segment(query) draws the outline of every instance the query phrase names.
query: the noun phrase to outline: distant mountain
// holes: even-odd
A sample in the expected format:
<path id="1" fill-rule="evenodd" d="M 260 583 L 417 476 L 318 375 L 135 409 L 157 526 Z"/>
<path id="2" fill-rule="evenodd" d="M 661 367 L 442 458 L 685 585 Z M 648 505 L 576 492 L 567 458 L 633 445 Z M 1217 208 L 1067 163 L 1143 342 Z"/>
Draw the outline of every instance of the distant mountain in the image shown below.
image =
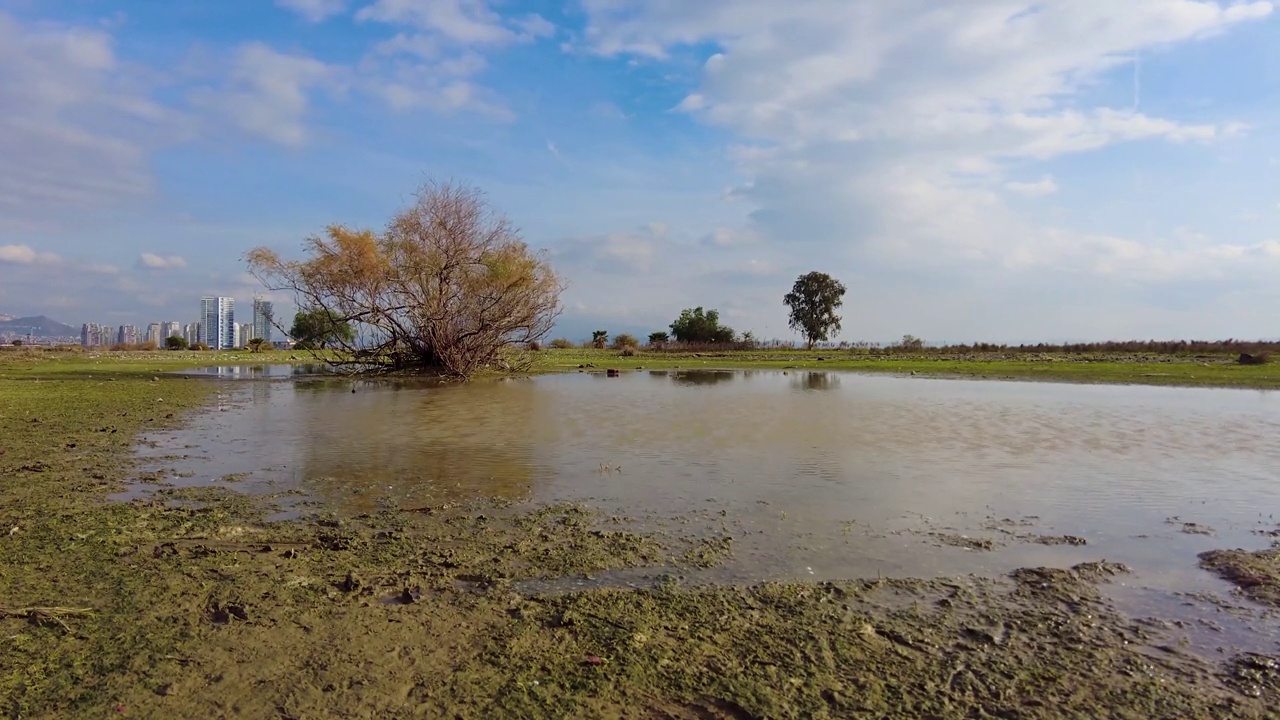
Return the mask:
<path id="1" fill-rule="evenodd" d="M 14 320 L 14 316 L 9 315 L 0 313 L 0 322 L 4 322 Z"/>
<path id="2" fill-rule="evenodd" d="M 16 318 L 0 320 L 0 333 L 27 335 L 28 334 L 38 337 L 71 337 L 79 335 L 79 330 L 41 315 L 39 316 Z"/>

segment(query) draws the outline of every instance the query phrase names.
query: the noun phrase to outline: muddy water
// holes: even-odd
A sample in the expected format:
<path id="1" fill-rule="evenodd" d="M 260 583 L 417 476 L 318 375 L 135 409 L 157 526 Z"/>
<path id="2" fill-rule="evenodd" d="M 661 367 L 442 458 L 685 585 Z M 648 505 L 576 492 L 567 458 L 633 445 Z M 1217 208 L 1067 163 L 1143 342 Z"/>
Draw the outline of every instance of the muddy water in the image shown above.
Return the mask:
<path id="1" fill-rule="evenodd" d="M 185 430 L 153 436 L 141 451 L 176 484 L 226 483 L 251 492 L 291 491 L 327 506 L 358 513 L 389 504 L 410 507 L 486 495 L 536 502 L 576 500 L 655 524 L 734 536 L 734 561 L 714 573 L 722 579 L 926 576 L 1001 572 L 1024 565 L 1061 565 L 1104 558 L 1129 564 L 1137 571 L 1119 592 L 1133 608 L 1202 615 L 1208 599 L 1179 593 L 1224 594 L 1226 587 L 1196 566 L 1196 553 L 1213 548 L 1266 546 L 1258 531 L 1276 528 L 1280 511 L 1280 395 L 1258 391 L 943 380 L 797 371 L 716 372 L 634 371 L 615 378 L 583 373 L 448 386 L 319 380 L 225 384 L 217 411 L 204 414 Z M 1066 534 L 1086 539 L 1085 546 L 1036 544 L 1029 536 Z M 961 547 L 969 540 L 990 540 L 991 550 Z"/>

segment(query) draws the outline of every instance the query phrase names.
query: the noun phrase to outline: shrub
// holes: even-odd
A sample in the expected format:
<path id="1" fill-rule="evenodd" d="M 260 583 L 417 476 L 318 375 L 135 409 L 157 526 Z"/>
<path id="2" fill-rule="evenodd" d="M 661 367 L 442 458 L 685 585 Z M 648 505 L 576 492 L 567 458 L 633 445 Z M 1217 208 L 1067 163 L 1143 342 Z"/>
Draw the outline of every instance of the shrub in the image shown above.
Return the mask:
<path id="1" fill-rule="evenodd" d="M 574 346 L 573 342 L 565 338 L 556 338 L 550 342 L 550 348 L 562 350 L 566 349 L 572 349 Z"/>
<path id="2" fill-rule="evenodd" d="M 533 340 L 528 343 L 526 347 L 527 350 L 535 352 L 542 350 L 542 345 L 538 340 Z"/>
<path id="3" fill-rule="evenodd" d="M 900 342 L 900 347 L 904 350 L 916 352 L 923 350 L 924 346 L 924 341 L 921 339 L 909 334 L 905 334 Z"/>
<path id="4" fill-rule="evenodd" d="M 1242 365 L 1263 365 L 1270 361 L 1271 352 L 1264 352 L 1254 353 L 1241 353 L 1238 358 L 1238 363 Z"/>
<path id="5" fill-rule="evenodd" d="M 186 339 L 180 336 L 170 336 L 165 339 L 166 348 L 170 350 L 184 350 L 188 348 L 188 343 Z"/>
<path id="6" fill-rule="evenodd" d="M 12 345 L 15 347 L 19 347 L 23 346 L 24 342 L 20 339 L 16 339 L 12 341 Z"/>
<path id="7" fill-rule="evenodd" d="M 206 343 L 198 342 L 190 346 L 190 350 L 202 351 L 206 351 L 210 349 Z"/>
<path id="8" fill-rule="evenodd" d="M 627 333 L 622 333 L 615 337 L 613 341 L 613 345 L 614 349 L 621 350 L 629 348 L 635 348 L 639 346 L 639 340 L 634 336 Z"/>
<path id="9" fill-rule="evenodd" d="M 637 355 L 638 353 L 636 348 L 632 346 L 629 346 L 622 348 L 620 356 L 625 357 L 632 357 Z"/>
<path id="10" fill-rule="evenodd" d="M 651 333 L 648 338 L 649 345 L 655 349 L 662 349 L 669 341 L 669 337 L 668 333 L 659 331 Z"/>
<path id="11" fill-rule="evenodd" d="M 729 327 L 720 325 L 718 311 L 713 309 L 705 311 L 702 307 L 684 309 L 676 321 L 671 324 L 672 335 L 681 343 L 728 343 L 733 341 L 734 331 Z"/>

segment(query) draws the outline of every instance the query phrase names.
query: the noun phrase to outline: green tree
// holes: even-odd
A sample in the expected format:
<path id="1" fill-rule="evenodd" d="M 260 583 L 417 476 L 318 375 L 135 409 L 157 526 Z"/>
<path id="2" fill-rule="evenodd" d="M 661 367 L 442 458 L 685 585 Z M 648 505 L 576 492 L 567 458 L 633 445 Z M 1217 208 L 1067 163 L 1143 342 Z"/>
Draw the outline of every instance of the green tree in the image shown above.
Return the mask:
<path id="1" fill-rule="evenodd" d="M 846 289 L 844 285 L 829 275 L 815 271 L 799 276 L 791 291 L 784 296 L 784 303 L 790 307 L 790 327 L 804 336 L 810 350 L 817 341 L 826 341 L 841 329 L 841 318 L 835 311 L 841 307 Z"/>
<path id="2" fill-rule="evenodd" d="M 598 330 L 592 332 L 592 346 L 598 349 L 602 349 L 606 347 L 608 340 L 608 332 L 603 330 Z"/>
<path id="3" fill-rule="evenodd" d="M 16 339 L 12 341 L 12 345 L 15 347 L 19 347 L 23 346 L 24 342 L 24 341 L 20 339 Z"/>
<path id="4" fill-rule="evenodd" d="M 303 349 L 320 349 L 336 344 L 348 344 L 354 341 L 355 331 L 351 324 L 343 321 L 338 314 L 330 310 L 316 308 L 300 312 L 295 315 L 290 334 L 294 339 L 296 347 Z"/>
<path id="5" fill-rule="evenodd" d="M 614 349 L 621 350 L 628 348 L 635 348 L 639 346 L 639 340 L 634 336 L 627 333 L 623 333 L 616 336 L 613 341 L 613 345 Z"/>
<path id="6" fill-rule="evenodd" d="M 176 351 L 179 350 L 184 350 L 188 348 L 188 343 L 186 339 L 180 336 L 170 336 L 165 339 L 165 345 L 168 350 Z"/>
<path id="7" fill-rule="evenodd" d="M 669 337 L 668 333 L 659 331 L 651 333 L 648 338 L 649 345 L 654 348 L 661 348 L 669 341 Z"/>
<path id="8" fill-rule="evenodd" d="M 678 342 L 693 343 L 725 343 L 732 342 L 734 338 L 734 332 L 731 328 L 720 325 L 718 311 L 714 310 L 705 310 L 701 307 L 683 310 L 679 318 L 670 325 L 672 334 Z"/>

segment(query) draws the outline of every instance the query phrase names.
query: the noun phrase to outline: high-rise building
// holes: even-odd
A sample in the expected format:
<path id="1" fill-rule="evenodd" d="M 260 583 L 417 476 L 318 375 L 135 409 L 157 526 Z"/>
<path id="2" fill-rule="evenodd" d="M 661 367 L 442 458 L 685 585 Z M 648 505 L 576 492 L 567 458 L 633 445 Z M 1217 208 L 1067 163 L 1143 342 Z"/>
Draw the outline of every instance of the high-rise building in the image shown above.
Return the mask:
<path id="1" fill-rule="evenodd" d="M 111 345 L 115 335 L 109 326 L 95 323 L 87 323 L 82 325 L 81 338 L 82 347 L 103 347 Z"/>
<path id="2" fill-rule="evenodd" d="M 162 323 L 162 338 L 165 340 L 170 337 L 182 337 L 182 327 L 181 323 L 173 321 L 170 321 Z"/>
<path id="3" fill-rule="evenodd" d="M 253 303 L 252 332 L 252 338 L 262 338 L 269 346 L 272 341 L 273 319 L 273 302 L 255 298 Z"/>
<path id="4" fill-rule="evenodd" d="M 201 321 L 200 342 L 204 342 L 210 349 L 221 350 L 231 349 L 235 347 L 236 339 L 236 330 L 234 316 L 234 299 L 226 297 L 204 297 L 201 301 Z"/>
<path id="5" fill-rule="evenodd" d="M 116 338 L 116 343 L 123 345 L 136 345 L 138 342 L 138 329 L 136 326 L 127 324 L 119 326 Z"/>
<path id="6" fill-rule="evenodd" d="M 145 343 L 158 347 L 162 344 L 161 329 L 161 324 L 157 322 L 155 323 L 150 323 L 147 328 L 144 340 Z"/>
<path id="7" fill-rule="evenodd" d="M 183 331 L 183 336 L 186 340 L 189 346 L 194 345 L 198 342 L 200 342 L 200 323 L 196 322 L 197 323 L 190 323 L 185 325 Z"/>

